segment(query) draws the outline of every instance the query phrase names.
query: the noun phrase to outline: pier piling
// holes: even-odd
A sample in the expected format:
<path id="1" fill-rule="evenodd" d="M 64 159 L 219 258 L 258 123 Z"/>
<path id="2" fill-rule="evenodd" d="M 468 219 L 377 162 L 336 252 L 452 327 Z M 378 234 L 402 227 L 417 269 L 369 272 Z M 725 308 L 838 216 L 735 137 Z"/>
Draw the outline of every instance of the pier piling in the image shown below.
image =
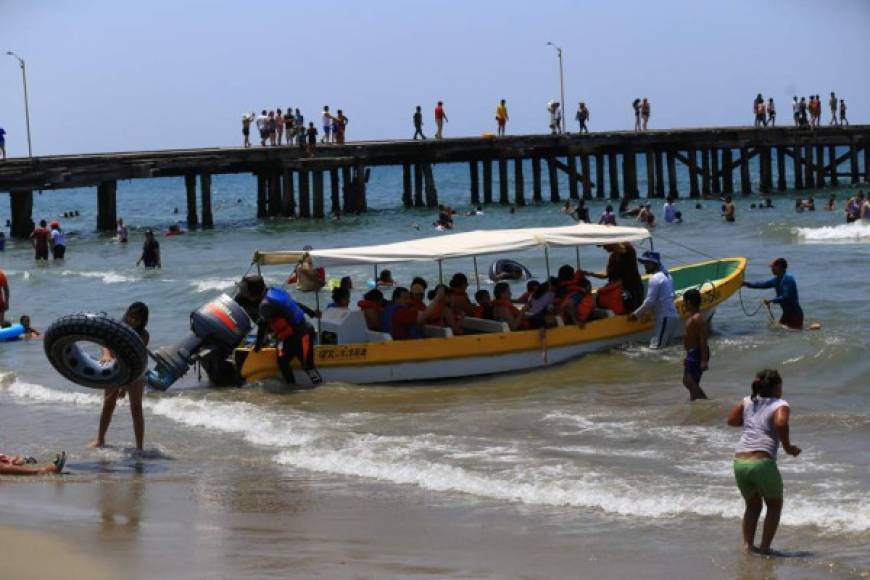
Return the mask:
<path id="1" fill-rule="evenodd" d="M 282 183 L 283 189 L 281 204 L 281 215 L 284 217 L 290 217 L 295 215 L 295 192 L 293 170 L 285 169 L 283 173 Z"/>
<path id="2" fill-rule="evenodd" d="M 676 152 L 672 149 L 668 149 L 666 153 L 667 157 L 668 179 L 668 195 L 675 198 L 679 197 L 677 183 L 676 160 Z"/>
<path id="3" fill-rule="evenodd" d="M 583 194 L 583 198 L 587 200 L 592 200 L 592 184 L 590 174 L 590 164 L 589 155 L 583 153 L 580 158 L 581 162 Z"/>
<path id="4" fill-rule="evenodd" d="M 740 172 L 741 194 L 748 195 L 752 193 L 750 174 L 750 156 L 748 147 L 744 146 L 740 148 Z"/>
<path id="5" fill-rule="evenodd" d="M 722 150 L 722 157 L 723 194 L 733 194 L 733 172 L 734 168 L 733 155 L 733 151 L 730 147 Z"/>
<path id="6" fill-rule="evenodd" d="M 858 148 L 854 143 L 849 146 L 850 148 L 850 165 L 851 181 L 852 185 L 860 183 L 859 171 L 858 158 Z"/>
<path id="7" fill-rule="evenodd" d="M 404 207 L 409 208 L 413 206 L 412 189 L 411 164 L 406 162 L 402 164 L 403 178 L 403 188 L 402 201 Z M 474 184 L 474 179 L 472 179 L 472 196 L 473 198 Z M 474 162 L 471 162 L 472 166 L 472 173 Z"/>
<path id="8" fill-rule="evenodd" d="M 502 205 L 510 205 L 509 194 L 507 158 L 500 158 L 498 161 L 499 183 L 499 203 Z"/>
<path id="9" fill-rule="evenodd" d="M 619 181 L 618 172 L 619 174 L 617 151 L 610 151 L 608 154 L 608 162 L 609 184 L 610 199 L 619 199 Z"/>
<path id="10" fill-rule="evenodd" d="M 605 192 L 604 157 L 603 153 L 596 153 L 595 157 L 596 165 L 596 197 L 603 200 L 606 196 Z"/>
<path id="11" fill-rule="evenodd" d="M 115 231 L 117 223 L 117 205 L 116 201 L 117 185 L 117 181 L 113 180 L 109 180 L 103 182 L 98 185 L 97 195 L 98 199 L 97 228 L 100 231 Z M 194 198 L 194 219 L 196 219 L 195 196 Z M 195 176 L 193 176 L 193 182 L 194 196 L 195 194 Z"/>
<path id="12" fill-rule="evenodd" d="M 550 201 L 556 203 L 560 201 L 560 199 L 557 166 L 555 158 L 550 157 L 547 159 L 548 173 L 548 177 L 550 192 Z"/>
<path id="13" fill-rule="evenodd" d="M 694 148 L 689 148 L 687 153 L 690 187 L 689 196 L 694 199 L 700 197 L 698 182 L 697 155 L 697 150 Z"/>
<path id="14" fill-rule="evenodd" d="M 320 170 L 315 170 L 313 173 L 313 218 L 324 218 L 324 172 Z"/>
<path id="15" fill-rule="evenodd" d="M 189 228 L 194 228 L 198 226 L 196 191 L 196 174 L 188 173 L 184 177 L 186 191 L 187 219 L 187 224 Z M 98 223 L 98 230 L 106 230 L 104 226 Z M 99 200 L 100 207 L 103 205 L 102 196 Z"/>
<path id="16" fill-rule="evenodd" d="M 526 205 L 524 194 L 523 160 L 520 156 L 514 159 L 514 174 L 515 196 L 515 204 L 520 207 Z"/>
<path id="17" fill-rule="evenodd" d="M 569 192 L 569 198 L 573 200 L 578 200 L 579 198 L 578 178 L 577 171 L 577 160 L 575 155 L 569 155 L 566 159 L 568 170 Z"/>
<path id="18" fill-rule="evenodd" d="M 267 217 L 266 208 L 266 175 L 264 172 L 260 171 L 256 173 L 257 183 L 257 210 L 256 214 L 258 219 L 263 219 Z"/>
<path id="19" fill-rule="evenodd" d="M 423 173 L 421 164 L 414 164 L 414 207 L 423 207 L 425 204 L 423 194 Z"/>
<path id="20" fill-rule="evenodd" d="M 213 219 L 212 204 L 211 181 L 211 173 L 202 173 L 200 177 L 201 201 L 202 215 L 201 223 L 203 228 L 213 228 L 214 224 Z"/>
<path id="21" fill-rule="evenodd" d="M 829 157 L 828 172 L 830 185 L 834 186 L 838 186 L 837 165 L 837 158 L 836 147 L 833 145 L 828 145 L 828 159 Z"/>
<path id="22" fill-rule="evenodd" d="M 811 189 L 815 186 L 814 174 L 813 147 L 809 144 L 804 145 L 804 158 L 803 162 L 804 168 L 804 183 L 806 188 Z"/>
<path id="23" fill-rule="evenodd" d="M 664 190 L 665 176 L 663 154 L 661 150 L 656 150 L 652 153 L 654 154 L 655 174 L 655 198 L 664 198 L 665 196 Z"/>
<path id="24" fill-rule="evenodd" d="M 532 157 L 533 183 L 533 202 L 542 202 L 542 196 L 541 157 Z"/>
<path id="25" fill-rule="evenodd" d="M 471 204 L 475 207 L 480 204 L 480 194 L 479 171 L 479 167 L 477 159 L 469 161 L 470 187 Z"/>
<path id="26" fill-rule="evenodd" d="M 785 167 L 785 154 L 783 146 L 776 146 L 777 168 L 777 191 L 785 191 L 787 188 L 787 181 Z"/>
<path id="27" fill-rule="evenodd" d="M 491 204 L 493 200 L 492 168 L 492 161 L 488 159 L 482 161 L 483 165 L 483 179 L 484 201 L 485 204 Z"/>
<path id="28" fill-rule="evenodd" d="M 33 226 L 32 214 L 33 200 L 33 193 L 29 190 L 22 190 L 9 192 L 10 200 L 11 228 L 10 229 L 11 236 L 15 238 L 28 238 L 32 232 Z"/>
<path id="29" fill-rule="evenodd" d="M 624 195 L 626 199 L 634 199 L 638 198 L 639 194 L 637 182 L 636 155 L 634 151 L 630 149 L 623 156 L 623 175 Z"/>
<path id="30" fill-rule="evenodd" d="M 647 151 L 645 155 L 646 169 L 647 193 L 647 198 L 651 199 L 655 197 L 655 168 L 654 151 Z"/>
<path id="31" fill-rule="evenodd" d="M 437 189 L 434 176 L 433 165 L 432 163 L 425 163 L 424 168 L 425 194 L 426 198 L 426 206 L 429 208 L 436 208 L 438 205 L 438 200 Z M 361 182 L 362 186 L 363 200 L 365 199 L 364 192 L 365 191 L 364 186 L 365 181 L 364 178 Z"/>
<path id="32" fill-rule="evenodd" d="M 769 147 L 764 146 L 759 149 L 760 187 L 760 192 L 763 194 L 769 194 L 772 188 L 771 151 Z"/>
<path id="33" fill-rule="evenodd" d="M 310 183 L 309 176 L 309 171 L 305 170 L 300 170 L 298 174 L 299 217 L 304 218 L 311 218 L 311 213 Z"/>
<path id="34" fill-rule="evenodd" d="M 341 212 L 340 195 L 340 188 L 339 173 L 337 168 L 332 168 L 329 170 L 330 178 L 330 192 L 331 196 L 330 201 L 330 214 L 337 215 Z"/>
<path id="35" fill-rule="evenodd" d="M 711 191 L 712 194 L 717 195 L 721 193 L 720 157 L 719 151 L 716 147 L 710 150 Z"/>

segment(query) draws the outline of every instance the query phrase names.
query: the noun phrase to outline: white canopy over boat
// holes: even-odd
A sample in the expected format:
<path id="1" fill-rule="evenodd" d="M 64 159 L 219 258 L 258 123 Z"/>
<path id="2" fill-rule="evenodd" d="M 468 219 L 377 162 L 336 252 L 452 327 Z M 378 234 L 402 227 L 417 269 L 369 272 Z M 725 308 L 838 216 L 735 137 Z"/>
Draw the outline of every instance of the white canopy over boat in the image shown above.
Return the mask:
<path id="1" fill-rule="evenodd" d="M 329 266 L 361 264 L 384 264 L 417 261 L 433 262 L 457 258 L 514 252 L 535 248 L 569 247 L 643 241 L 651 236 L 646 229 L 640 228 L 584 224 L 560 227 L 488 230 L 482 230 L 443 235 L 379 245 L 304 251 L 277 251 L 255 252 L 254 262 L 260 265 L 296 264 L 307 254 L 311 256 L 318 266 Z"/>

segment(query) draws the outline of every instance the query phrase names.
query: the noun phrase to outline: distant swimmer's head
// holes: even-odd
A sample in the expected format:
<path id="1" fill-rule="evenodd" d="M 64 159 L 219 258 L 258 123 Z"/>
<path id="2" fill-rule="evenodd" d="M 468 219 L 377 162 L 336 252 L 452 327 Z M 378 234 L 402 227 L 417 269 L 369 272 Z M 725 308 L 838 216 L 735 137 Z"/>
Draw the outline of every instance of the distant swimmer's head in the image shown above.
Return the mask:
<path id="1" fill-rule="evenodd" d="M 782 379 L 778 371 L 771 369 L 765 369 L 756 373 L 756 377 L 751 386 L 751 398 L 754 402 L 758 397 L 780 397 L 782 394 Z"/>

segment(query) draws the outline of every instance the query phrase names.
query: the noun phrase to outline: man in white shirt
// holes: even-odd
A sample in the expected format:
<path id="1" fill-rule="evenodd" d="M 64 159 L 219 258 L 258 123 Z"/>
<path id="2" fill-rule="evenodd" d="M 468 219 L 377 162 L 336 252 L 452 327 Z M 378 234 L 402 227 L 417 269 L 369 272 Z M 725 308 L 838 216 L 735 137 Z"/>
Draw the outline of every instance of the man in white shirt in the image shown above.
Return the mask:
<path id="1" fill-rule="evenodd" d="M 662 265 L 660 253 L 647 251 L 637 260 L 644 265 L 646 272 L 649 276 L 647 294 L 646 298 L 640 307 L 628 316 L 628 321 L 635 321 L 651 310 L 655 312 L 656 322 L 655 330 L 650 342 L 650 348 L 655 349 L 662 348 L 668 344 L 679 324 L 679 318 L 674 303 L 675 295 L 671 276 Z"/>
<path id="2" fill-rule="evenodd" d="M 269 119 L 266 110 L 263 110 L 260 116 L 256 116 L 256 125 L 260 134 L 261 140 L 261 146 L 266 146 L 266 141 L 270 136 Z"/>

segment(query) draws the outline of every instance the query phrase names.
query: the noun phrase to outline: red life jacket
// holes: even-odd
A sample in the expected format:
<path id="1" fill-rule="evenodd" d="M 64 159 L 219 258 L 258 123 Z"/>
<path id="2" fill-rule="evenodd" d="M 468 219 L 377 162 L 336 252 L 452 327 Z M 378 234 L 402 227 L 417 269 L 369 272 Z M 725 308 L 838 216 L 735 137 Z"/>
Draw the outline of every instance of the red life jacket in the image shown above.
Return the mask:
<path id="1" fill-rule="evenodd" d="M 596 305 L 594 297 L 591 293 L 585 292 L 576 307 L 576 314 L 579 321 L 586 322 L 594 310 Z"/>
<path id="2" fill-rule="evenodd" d="M 269 320 L 269 326 L 271 331 L 280 342 L 285 340 L 294 334 L 294 329 L 292 325 L 285 317 L 278 315 Z"/>

